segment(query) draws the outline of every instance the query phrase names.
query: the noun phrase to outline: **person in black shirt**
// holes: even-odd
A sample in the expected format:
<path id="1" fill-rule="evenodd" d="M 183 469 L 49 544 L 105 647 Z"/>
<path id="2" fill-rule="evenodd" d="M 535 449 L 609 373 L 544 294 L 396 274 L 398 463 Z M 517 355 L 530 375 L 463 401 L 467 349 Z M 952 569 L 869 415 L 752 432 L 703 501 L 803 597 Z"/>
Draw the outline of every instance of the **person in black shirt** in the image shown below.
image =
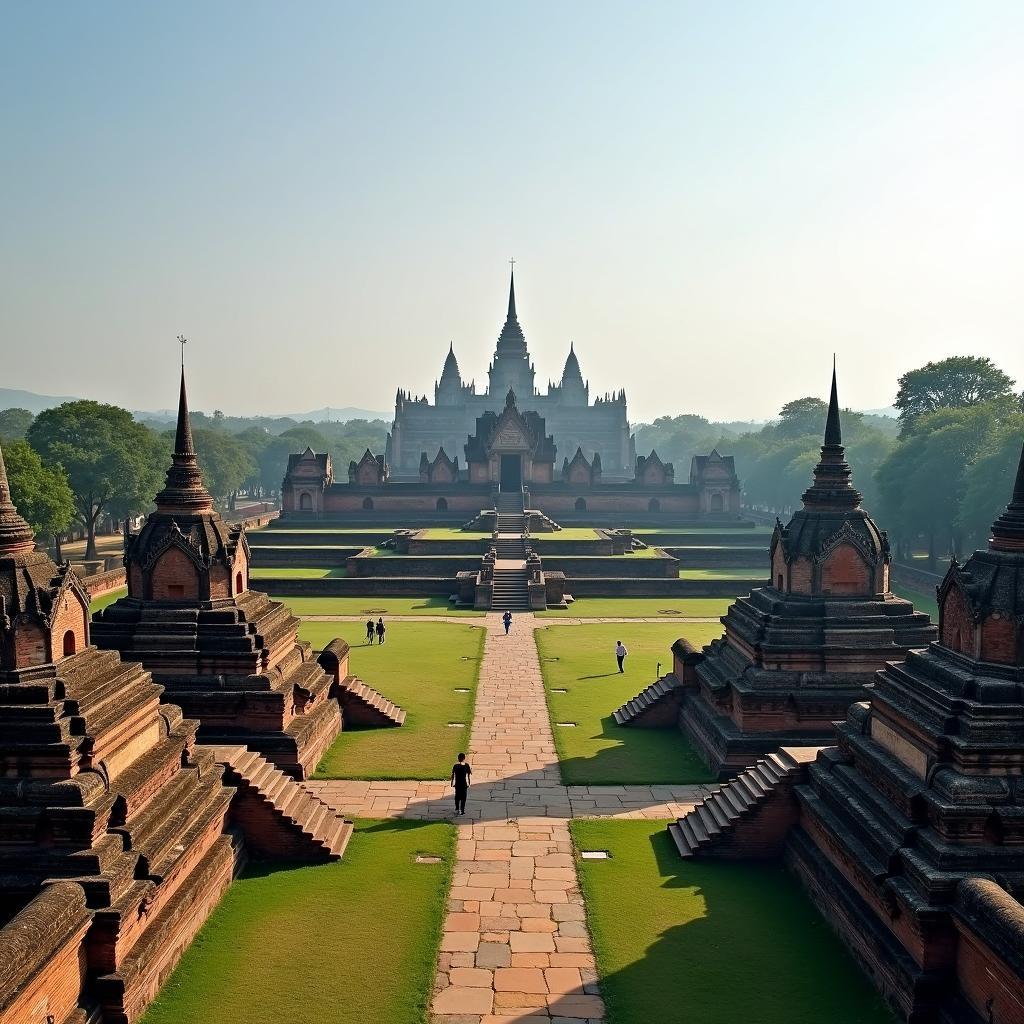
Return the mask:
<path id="1" fill-rule="evenodd" d="M 461 815 L 465 813 L 465 807 L 472 770 L 470 765 L 466 761 L 466 753 L 459 753 L 457 763 L 453 765 L 450 784 L 454 787 L 455 795 L 456 814 Z"/>
<path id="2" fill-rule="evenodd" d="M 376 632 L 378 645 L 382 645 L 384 643 L 385 639 L 386 628 L 382 618 L 378 618 L 376 626 Z"/>
<path id="3" fill-rule="evenodd" d="M 372 646 L 374 639 L 374 623 L 371 617 L 366 624 L 366 629 L 367 643 Z"/>

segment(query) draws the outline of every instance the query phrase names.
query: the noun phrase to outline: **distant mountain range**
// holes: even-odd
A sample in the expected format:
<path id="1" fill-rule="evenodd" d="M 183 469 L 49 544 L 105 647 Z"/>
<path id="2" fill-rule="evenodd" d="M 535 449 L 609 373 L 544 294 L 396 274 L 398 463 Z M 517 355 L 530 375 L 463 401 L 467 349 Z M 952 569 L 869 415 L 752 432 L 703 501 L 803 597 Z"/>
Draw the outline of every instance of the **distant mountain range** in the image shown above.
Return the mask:
<path id="1" fill-rule="evenodd" d="M 34 414 L 64 403 L 75 400 L 74 396 L 54 396 L 40 395 L 32 392 L 16 389 L 0 388 L 0 409 L 17 408 L 25 409 Z"/>
<path id="2" fill-rule="evenodd" d="M 43 395 L 20 389 L 0 388 L 0 409 L 23 408 L 36 415 L 45 410 L 64 403 L 77 400 L 76 396 L 57 396 Z M 256 416 L 267 415 L 267 418 L 289 418 L 299 422 L 308 421 L 320 422 L 324 421 L 345 422 L 356 419 L 378 419 L 390 421 L 392 414 L 352 407 L 335 408 L 331 407 L 303 413 L 282 414 L 278 416 L 263 414 L 252 414 Z M 158 421 L 173 421 L 176 417 L 176 409 L 164 409 L 152 411 L 134 410 L 136 417 Z"/>

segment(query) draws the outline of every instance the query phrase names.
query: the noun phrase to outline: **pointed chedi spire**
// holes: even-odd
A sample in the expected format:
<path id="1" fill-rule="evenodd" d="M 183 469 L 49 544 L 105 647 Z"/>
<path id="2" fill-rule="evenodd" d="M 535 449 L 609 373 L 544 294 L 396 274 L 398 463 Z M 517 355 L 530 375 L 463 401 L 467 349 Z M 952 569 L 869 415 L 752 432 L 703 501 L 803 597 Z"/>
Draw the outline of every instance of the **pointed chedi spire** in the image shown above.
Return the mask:
<path id="1" fill-rule="evenodd" d="M 12 501 L 10 487 L 2 450 L 0 448 L 0 557 L 8 556 L 33 551 L 35 542 L 34 532 L 29 524 L 20 514 Z"/>
<path id="2" fill-rule="evenodd" d="M 193 514 L 211 511 L 213 506 L 212 497 L 204 486 L 193 442 L 188 405 L 184 367 L 182 366 L 177 425 L 175 439 L 175 449 L 172 459 L 172 464 L 167 473 L 165 488 L 157 494 L 155 501 L 158 511 Z"/>
<path id="3" fill-rule="evenodd" d="M 820 459 L 815 468 L 812 485 L 802 496 L 803 508 L 827 511 L 842 511 L 857 508 L 863 496 L 851 486 L 851 469 L 846 461 L 842 438 L 835 363 L 834 363 L 830 398 Z"/>
<path id="4" fill-rule="evenodd" d="M 510 273 L 510 284 L 507 317 L 511 320 L 517 320 L 514 284 L 514 264 Z"/>
<path id="5" fill-rule="evenodd" d="M 1022 447 L 1014 487 L 1009 504 L 992 525 L 992 535 L 989 546 L 992 550 L 1017 552 L 1024 551 L 1024 447 Z"/>

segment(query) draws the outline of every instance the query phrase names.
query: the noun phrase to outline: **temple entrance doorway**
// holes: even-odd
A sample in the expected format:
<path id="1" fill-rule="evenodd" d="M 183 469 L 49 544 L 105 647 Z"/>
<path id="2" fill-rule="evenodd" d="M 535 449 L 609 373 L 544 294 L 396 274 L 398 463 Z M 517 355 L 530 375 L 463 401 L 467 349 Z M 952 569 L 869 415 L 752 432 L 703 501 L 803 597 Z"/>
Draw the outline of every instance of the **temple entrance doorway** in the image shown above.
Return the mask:
<path id="1" fill-rule="evenodd" d="M 522 457 L 517 454 L 514 455 L 500 455 L 500 491 L 505 492 L 522 491 Z"/>

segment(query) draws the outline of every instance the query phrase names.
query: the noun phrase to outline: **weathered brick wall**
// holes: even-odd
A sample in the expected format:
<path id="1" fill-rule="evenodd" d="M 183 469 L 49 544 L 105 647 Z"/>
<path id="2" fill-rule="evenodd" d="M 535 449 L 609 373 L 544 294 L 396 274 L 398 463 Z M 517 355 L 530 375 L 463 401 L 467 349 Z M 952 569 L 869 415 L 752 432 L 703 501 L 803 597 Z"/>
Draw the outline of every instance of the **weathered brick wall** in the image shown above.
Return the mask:
<path id="1" fill-rule="evenodd" d="M 1018 658 L 1020 628 L 1012 619 L 1003 615 L 999 617 L 991 616 L 981 624 L 981 654 L 982 660 L 1004 664 L 1015 665 L 1019 663 Z"/>
<path id="2" fill-rule="evenodd" d="M 812 567 L 809 559 L 799 558 L 789 565 L 789 588 L 792 592 L 806 594 L 812 593 Z"/>
<path id="3" fill-rule="evenodd" d="M 22 623 L 15 628 L 15 662 L 18 667 L 24 667 L 43 664 L 50 660 L 48 637 L 41 627 L 32 624 Z"/>
<path id="4" fill-rule="evenodd" d="M 83 585 L 91 598 L 95 598 L 116 589 L 125 586 L 127 582 L 127 573 L 125 568 L 120 567 L 82 579 Z"/>
<path id="5" fill-rule="evenodd" d="M 851 544 L 839 544 L 827 557 L 821 567 L 821 592 L 827 595 L 867 595 L 875 592 L 872 571 L 857 550 Z"/>
<path id="6" fill-rule="evenodd" d="M 152 571 L 152 599 L 158 600 L 198 598 L 198 574 L 194 564 L 185 552 L 176 547 L 170 547 L 158 560 Z"/>
<path id="7" fill-rule="evenodd" d="M 944 601 L 940 608 L 940 633 L 941 643 L 952 650 L 974 656 L 977 648 L 976 626 L 970 614 L 966 600 L 959 588 L 954 586 L 947 593 Z"/>
<path id="8" fill-rule="evenodd" d="M 72 591 L 65 591 L 58 608 L 53 615 L 51 627 L 51 648 L 54 661 L 63 657 L 67 646 L 69 653 L 75 653 L 83 650 L 88 644 L 88 608 Z M 73 643 L 69 644 L 65 641 L 68 633 L 73 637 Z"/>

